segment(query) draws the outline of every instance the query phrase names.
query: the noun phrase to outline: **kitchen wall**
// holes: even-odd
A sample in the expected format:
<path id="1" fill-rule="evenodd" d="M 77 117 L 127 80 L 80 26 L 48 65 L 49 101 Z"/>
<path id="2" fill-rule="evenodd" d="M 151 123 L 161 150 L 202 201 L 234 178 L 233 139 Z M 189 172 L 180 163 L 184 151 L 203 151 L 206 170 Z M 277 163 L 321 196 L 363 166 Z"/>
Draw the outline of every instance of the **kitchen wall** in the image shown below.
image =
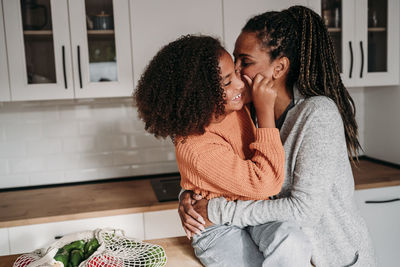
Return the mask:
<path id="1" fill-rule="evenodd" d="M 371 157 L 387 161 L 396 164 L 400 164 L 400 86 L 396 86 L 392 87 L 381 87 L 365 88 L 365 142 L 366 154 Z"/>
<path id="2" fill-rule="evenodd" d="M 158 140 L 146 133 L 142 122 L 137 118 L 137 114 L 130 98 L 113 98 L 115 99 L 43 101 L 0 103 L 0 188 L 5 188 L 49 184 L 64 183 L 150 174 L 177 172 L 173 145 L 170 140 Z"/>
<path id="3" fill-rule="evenodd" d="M 136 110 L 132 105 L 131 98 L 111 98 L 107 99 L 41 101 L 0 103 L 0 188 L 5 188 L 74 182 L 165 173 L 178 172 L 173 145 L 170 140 L 158 140 L 144 131 L 144 124 L 138 119 Z M 357 107 L 357 119 L 359 124 L 361 141 L 363 144 L 364 126 L 364 88 L 351 88 L 350 92 L 354 99 Z"/>

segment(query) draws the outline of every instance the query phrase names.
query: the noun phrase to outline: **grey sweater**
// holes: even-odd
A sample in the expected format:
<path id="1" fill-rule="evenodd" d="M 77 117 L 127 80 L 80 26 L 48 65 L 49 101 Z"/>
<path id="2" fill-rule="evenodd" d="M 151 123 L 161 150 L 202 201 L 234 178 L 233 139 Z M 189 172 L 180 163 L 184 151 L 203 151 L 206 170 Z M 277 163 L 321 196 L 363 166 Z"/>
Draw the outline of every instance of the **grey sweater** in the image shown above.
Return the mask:
<path id="1" fill-rule="evenodd" d="M 309 238 L 313 246 L 312 261 L 315 266 L 322 267 L 363 266 L 361 267 L 376 266 L 376 261 L 368 230 L 355 204 L 354 197 L 354 181 L 346 147 L 343 123 L 336 105 L 331 99 L 321 96 L 304 99 L 295 91 L 295 105 L 288 113 L 280 132 L 286 155 L 285 164 L 285 170 L 286 178 L 278 199 L 253 201 L 228 201 L 223 198 L 216 198 L 209 201 L 208 208 L 209 219 L 216 224 L 227 224 L 242 227 L 263 224 L 269 221 L 296 221 L 302 228 Z"/>

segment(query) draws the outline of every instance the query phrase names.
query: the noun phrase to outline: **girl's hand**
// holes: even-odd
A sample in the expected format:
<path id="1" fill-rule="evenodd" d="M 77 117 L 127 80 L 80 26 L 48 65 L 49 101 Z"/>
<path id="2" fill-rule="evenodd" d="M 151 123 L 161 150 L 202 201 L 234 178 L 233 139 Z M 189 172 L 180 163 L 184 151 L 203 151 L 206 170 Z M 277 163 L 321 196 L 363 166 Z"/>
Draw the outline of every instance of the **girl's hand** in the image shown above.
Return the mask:
<path id="1" fill-rule="evenodd" d="M 252 80 L 246 75 L 242 75 L 248 84 L 252 91 L 252 95 L 253 103 L 255 107 L 257 115 L 258 123 L 259 128 L 275 128 L 275 120 L 274 111 L 275 101 L 277 97 L 277 90 L 274 86 L 274 82 L 270 79 L 265 77 L 259 73 Z"/>
<path id="2" fill-rule="evenodd" d="M 200 234 L 205 229 L 204 226 L 206 223 L 202 216 L 197 212 L 195 210 L 193 205 L 198 201 L 202 199 L 201 195 L 194 194 L 194 192 L 190 191 L 186 191 L 181 194 L 178 209 L 178 211 L 181 221 L 183 228 L 189 240 L 192 236 L 196 234 Z"/>
<path id="3" fill-rule="evenodd" d="M 277 90 L 274 86 L 274 82 L 270 79 L 266 77 L 259 73 L 252 79 L 246 75 L 242 75 L 251 89 L 252 93 L 252 99 L 255 106 L 256 110 L 262 110 L 266 108 L 266 106 L 270 107 L 274 107 L 277 94 Z"/>

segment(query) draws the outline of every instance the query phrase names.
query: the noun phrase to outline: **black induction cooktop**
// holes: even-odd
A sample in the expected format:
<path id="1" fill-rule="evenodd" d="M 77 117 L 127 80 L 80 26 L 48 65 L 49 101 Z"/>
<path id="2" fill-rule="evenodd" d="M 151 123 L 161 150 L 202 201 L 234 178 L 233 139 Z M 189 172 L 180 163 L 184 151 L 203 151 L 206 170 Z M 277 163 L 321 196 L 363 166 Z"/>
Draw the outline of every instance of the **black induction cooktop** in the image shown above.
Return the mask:
<path id="1" fill-rule="evenodd" d="M 150 182 L 158 200 L 159 201 L 161 202 L 178 200 L 178 196 L 181 189 L 180 184 L 180 177 L 179 175 L 177 176 L 162 178 L 154 178 L 150 180 Z"/>

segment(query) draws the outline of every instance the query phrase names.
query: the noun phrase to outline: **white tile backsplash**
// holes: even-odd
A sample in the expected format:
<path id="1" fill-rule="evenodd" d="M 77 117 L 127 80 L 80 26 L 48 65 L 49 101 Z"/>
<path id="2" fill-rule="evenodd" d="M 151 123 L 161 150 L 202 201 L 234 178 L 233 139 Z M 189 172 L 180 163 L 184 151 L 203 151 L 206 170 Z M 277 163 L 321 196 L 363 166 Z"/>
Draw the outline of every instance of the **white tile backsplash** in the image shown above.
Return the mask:
<path id="1" fill-rule="evenodd" d="M 144 124 L 137 116 L 137 111 L 130 98 L 114 98 L 112 99 L 94 99 L 0 103 L 0 188 L 4 188 L 63 183 L 167 173 L 178 172 L 175 157 L 174 147 L 170 139 L 157 139 L 144 131 Z M 359 126 L 360 142 L 364 145 L 364 88 L 349 88 L 350 93 L 354 99 L 357 111 L 356 118 Z"/>
<path id="2" fill-rule="evenodd" d="M 179 172 L 175 161 L 174 147 L 171 141 L 157 139 L 145 132 L 143 122 L 138 119 L 136 109 L 129 98 L 114 98 L 112 99 L 94 99 L 0 103 L 0 188 L 5 188 L 63 183 L 167 173 Z"/>

